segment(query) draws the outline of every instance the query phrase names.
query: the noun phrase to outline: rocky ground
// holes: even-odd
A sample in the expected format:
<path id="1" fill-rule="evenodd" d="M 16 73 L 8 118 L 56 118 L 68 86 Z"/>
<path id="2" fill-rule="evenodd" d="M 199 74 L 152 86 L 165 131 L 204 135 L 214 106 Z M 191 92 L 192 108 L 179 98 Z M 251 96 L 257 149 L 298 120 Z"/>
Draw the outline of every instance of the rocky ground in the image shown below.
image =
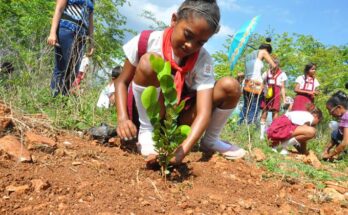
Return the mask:
<path id="1" fill-rule="evenodd" d="M 259 168 L 256 162 L 265 159 L 261 150 L 255 150 L 243 160 L 228 161 L 216 155 L 208 157 L 199 152 L 193 152 L 185 159 L 185 163 L 173 171 L 170 178 L 166 181 L 160 176 L 159 171 L 145 169 L 144 159 L 139 155 L 120 145 L 118 140 L 107 146 L 99 143 L 81 134 L 65 132 L 48 132 L 52 130 L 43 126 L 31 127 L 22 125 L 30 123 L 15 119 L 11 111 L 0 106 L 0 183 L 0 214 L 7 214 L 331 214 L 348 214 L 346 202 L 348 197 L 348 183 L 327 182 L 327 188 L 319 190 L 314 184 L 296 179 L 278 176 Z M 21 127 L 16 129 L 12 127 Z"/>

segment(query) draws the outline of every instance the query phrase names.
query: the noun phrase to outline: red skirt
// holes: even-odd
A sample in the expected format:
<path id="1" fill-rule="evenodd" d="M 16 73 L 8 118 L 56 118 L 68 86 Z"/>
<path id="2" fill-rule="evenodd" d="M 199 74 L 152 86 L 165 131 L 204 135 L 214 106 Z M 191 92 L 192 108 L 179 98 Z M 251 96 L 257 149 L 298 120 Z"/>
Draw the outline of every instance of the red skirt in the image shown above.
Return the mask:
<path id="1" fill-rule="evenodd" d="M 294 99 L 294 102 L 291 110 L 294 111 L 307 111 L 308 105 L 313 104 L 315 99 L 308 95 L 298 94 L 297 94 Z"/>
<path id="2" fill-rule="evenodd" d="M 281 100 L 281 87 L 277 86 L 273 86 L 273 96 L 267 100 L 264 96 L 261 102 L 261 109 L 264 110 L 271 111 L 275 111 L 279 112 L 280 108 Z"/>
<path id="3" fill-rule="evenodd" d="M 279 117 L 275 119 L 274 119 L 267 131 L 267 135 L 269 140 L 274 144 L 278 144 L 281 141 L 287 140 L 291 138 L 293 133 L 297 127 L 298 126 L 294 124 L 284 115 L 283 115 Z"/>

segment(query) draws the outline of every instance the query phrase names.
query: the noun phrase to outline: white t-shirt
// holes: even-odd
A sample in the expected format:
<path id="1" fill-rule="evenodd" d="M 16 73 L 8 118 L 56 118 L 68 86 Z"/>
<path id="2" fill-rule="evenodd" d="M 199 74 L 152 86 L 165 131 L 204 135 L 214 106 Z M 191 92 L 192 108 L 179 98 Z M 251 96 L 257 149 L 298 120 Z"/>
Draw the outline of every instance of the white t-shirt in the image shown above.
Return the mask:
<path id="1" fill-rule="evenodd" d="M 97 107 L 102 108 L 109 108 L 110 104 L 109 98 L 111 95 L 111 94 L 115 92 L 115 88 L 113 83 L 112 83 L 110 84 L 109 84 L 104 88 L 100 94 L 97 104 Z"/>
<path id="2" fill-rule="evenodd" d="M 313 78 L 309 77 L 307 77 L 307 81 L 306 88 L 305 90 L 310 91 L 314 90 L 320 85 L 317 79 L 315 77 L 314 82 L 314 88 L 313 85 Z M 297 83 L 300 85 L 300 89 L 304 89 L 305 81 L 305 77 L 303 74 L 302 76 L 298 76 L 295 81 Z"/>
<path id="3" fill-rule="evenodd" d="M 246 67 L 245 74 L 245 79 L 249 79 L 259 81 L 260 81 L 261 83 L 262 79 L 261 73 L 264 66 L 263 61 L 257 58 L 258 54 L 258 50 L 256 50 L 246 56 L 246 60 L 245 67 Z"/>
<path id="4" fill-rule="evenodd" d="M 90 63 L 90 61 L 89 57 L 85 56 L 84 55 L 80 65 L 79 70 L 79 72 L 87 72 L 88 67 Z"/>
<path id="5" fill-rule="evenodd" d="M 284 114 L 286 115 L 284 116 L 288 117 L 291 122 L 296 125 L 303 125 L 308 122 L 310 126 L 313 122 L 314 118 L 312 114 L 306 111 L 291 111 Z"/>
<path id="6" fill-rule="evenodd" d="M 269 71 L 268 72 L 264 72 L 262 75 L 262 78 L 266 83 L 267 79 L 267 74 L 268 76 L 268 83 L 266 84 L 275 84 L 280 87 L 281 87 L 283 80 L 284 82 L 288 79 L 286 74 L 282 70 L 281 74 L 279 74 L 277 78 L 275 79 L 277 80 L 271 79 L 273 78 L 273 74 Z"/>
<path id="7" fill-rule="evenodd" d="M 190 89 L 199 91 L 201 90 L 213 88 L 215 83 L 213 67 L 213 62 L 211 57 L 207 51 L 202 47 L 199 54 L 197 61 L 192 70 L 185 75 L 185 82 L 186 86 Z M 126 56 L 129 61 L 133 66 L 137 66 L 138 62 L 138 42 L 141 35 L 137 35 L 122 47 Z M 150 35 L 149 40 L 148 38 L 147 52 L 152 52 L 160 55 L 163 57 L 162 51 L 163 31 L 153 31 Z M 178 59 L 173 55 L 173 59 Z"/>

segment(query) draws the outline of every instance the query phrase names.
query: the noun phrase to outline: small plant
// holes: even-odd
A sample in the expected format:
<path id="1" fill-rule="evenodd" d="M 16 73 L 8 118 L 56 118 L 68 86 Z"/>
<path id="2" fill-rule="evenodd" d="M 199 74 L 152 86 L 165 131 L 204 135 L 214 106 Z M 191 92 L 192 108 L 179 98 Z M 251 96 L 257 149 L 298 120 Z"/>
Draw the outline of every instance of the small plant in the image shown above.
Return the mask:
<path id="1" fill-rule="evenodd" d="M 164 177 L 170 173 L 168 169 L 171 159 L 175 156 L 175 151 L 181 142 L 189 135 L 191 128 L 186 125 L 177 126 L 177 119 L 185 104 L 184 100 L 177 104 L 177 94 L 174 83 L 174 80 L 171 74 L 171 67 L 169 62 L 165 62 L 162 58 L 151 55 L 150 58 L 150 62 L 152 67 L 157 74 L 157 77 L 160 83 L 160 87 L 164 98 L 164 104 L 166 112 L 163 120 L 160 115 L 160 111 L 161 107 L 158 101 L 158 96 L 155 86 L 150 86 L 145 89 L 141 96 L 142 103 L 154 128 L 153 135 L 153 139 L 155 143 L 155 148 L 158 154 L 158 160 L 161 167 L 161 172 Z"/>

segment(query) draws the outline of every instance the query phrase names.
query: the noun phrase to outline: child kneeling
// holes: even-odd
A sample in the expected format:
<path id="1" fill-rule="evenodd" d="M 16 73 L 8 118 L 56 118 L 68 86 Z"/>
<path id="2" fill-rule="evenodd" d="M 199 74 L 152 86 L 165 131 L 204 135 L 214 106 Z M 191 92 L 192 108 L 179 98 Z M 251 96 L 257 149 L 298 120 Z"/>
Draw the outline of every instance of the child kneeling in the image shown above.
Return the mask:
<path id="1" fill-rule="evenodd" d="M 338 91 L 327 101 L 326 106 L 330 114 L 335 117 L 340 119 L 338 127 L 332 131 L 330 143 L 326 147 L 323 154 L 323 159 L 328 160 L 333 160 L 346 149 L 346 147 L 348 144 L 348 96 L 342 91 Z"/>
<path id="2" fill-rule="evenodd" d="M 321 121 L 322 117 L 322 113 L 320 109 L 312 107 L 312 111 L 292 111 L 285 114 L 275 119 L 270 126 L 267 131 L 268 138 L 272 144 L 273 151 L 276 151 L 278 146 L 281 145 L 281 150 L 280 154 L 285 155 L 289 154 L 287 148 L 290 146 L 294 146 L 300 154 L 307 154 L 307 141 L 315 137 L 316 131 L 315 126 Z"/>

